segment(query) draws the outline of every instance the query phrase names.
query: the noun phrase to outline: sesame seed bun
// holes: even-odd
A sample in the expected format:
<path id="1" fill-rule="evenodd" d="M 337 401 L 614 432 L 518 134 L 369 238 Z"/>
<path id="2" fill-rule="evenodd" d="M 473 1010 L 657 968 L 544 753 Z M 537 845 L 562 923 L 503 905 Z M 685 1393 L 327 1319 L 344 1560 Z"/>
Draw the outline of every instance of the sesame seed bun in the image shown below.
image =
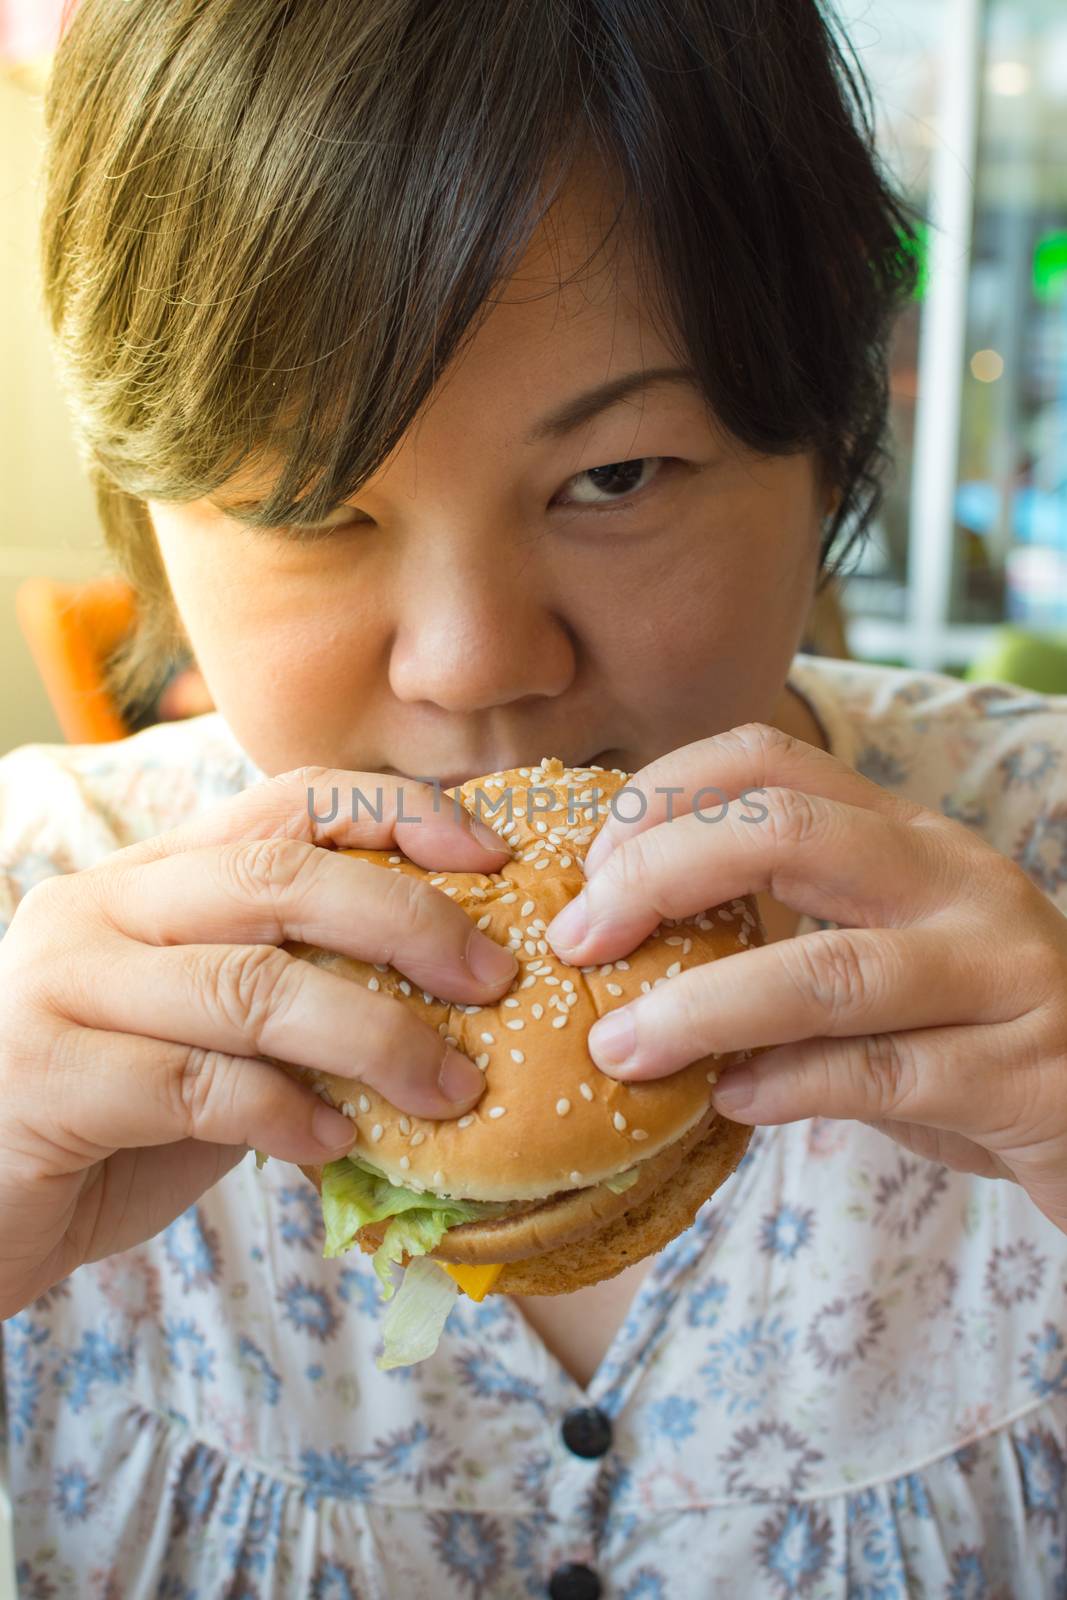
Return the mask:
<path id="1" fill-rule="evenodd" d="M 748 897 L 685 919 L 666 919 L 624 960 L 588 967 L 567 966 L 543 937 L 548 923 L 584 886 L 580 862 L 609 813 L 609 802 L 630 776 L 619 769 L 569 768 L 548 757 L 538 766 L 517 768 L 470 780 L 456 791 L 463 803 L 510 843 L 516 855 L 496 873 L 427 871 L 395 850 L 349 850 L 346 854 L 425 880 L 449 894 L 487 935 L 515 951 L 520 966 L 509 992 L 493 1005 L 455 1005 L 420 990 L 396 970 L 294 942 L 286 950 L 407 1005 L 484 1069 L 487 1090 L 472 1112 L 457 1119 L 433 1120 L 402 1113 L 376 1091 L 347 1078 L 303 1068 L 292 1069 L 355 1122 L 359 1136 L 352 1150 L 400 1186 L 470 1199 L 529 1203 L 593 1188 L 637 1164 L 653 1162 L 686 1137 L 726 1120 L 710 1110 L 711 1085 L 719 1069 L 751 1053 L 704 1057 L 655 1082 L 622 1083 L 598 1071 L 585 1040 L 596 1018 L 683 971 L 765 941 L 756 905 Z M 649 1182 L 617 1197 L 604 1190 L 556 1220 L 576 1223 L 579 1214 L 595 1228 L 632 1208 L 651 1188 Z M 531 1243 L 538 1238 L 532 1212 L 525 1225 Z M 511 807 L 491 808 L 510 791 Z M 479 1247 L 477 1260 L 500 1260 Z M 449 1231 L 458 1238 L 480 1223 Z M 633 816 L 633 800 L 618 813 Z M 443 1251 L 443 1259 L 473 1259 Z"/>

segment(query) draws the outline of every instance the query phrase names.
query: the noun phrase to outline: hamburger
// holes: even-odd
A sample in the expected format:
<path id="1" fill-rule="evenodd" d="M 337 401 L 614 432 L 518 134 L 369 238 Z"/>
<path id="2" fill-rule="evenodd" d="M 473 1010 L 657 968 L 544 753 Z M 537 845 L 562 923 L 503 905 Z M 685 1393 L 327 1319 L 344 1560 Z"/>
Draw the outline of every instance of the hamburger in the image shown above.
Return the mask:
<path id="1" fill-rule="evenodd" d="M 546 926 L 583 887 L 582 860 L 630 774 L 546 758 L 537 766 L 500 771 L 459 785 L 451 794 L 505 839 L 515 854 L 497 873 L 428 871 L 396 850 L 354 849 L 343 853 L 423 879 L 454 899 L 483 932 L 515 952 L 519 969 L 507 993 L 494 1004 L 455 1004 L 418 988 L 395 969 L 292 941 L 288 952 L 410 1007 L 484 1071 L 486 1092 L 469 1113 L 448 1121 L 414 1117 L 353 1079 L 279 1062 L 355 1123 L 358 1138 L 345 1159 L 301 1169 L 320 1193 L 328 1258 L 358 1247 L 372 1255 L 386 1300 L 384 1366 L 402 1365 L 432 1353 L 458 1292 L 480 1301 L 487 1294 L 559 1294 L 597 1283 L 663 1247 L 690 1224 L 700 1206 L 737 1166 L 752 1131 L 714 1111 L 710 1090 L 721 1068 L 750 1057 L 751 1051 L 705 1056 L 656 1081 L 623 1083 L 598 1071 L 586 1046 L 587 1033 L 599 1016 L 693 967 L 765 942 L 756 904 L 747 896 L 682 919 L 666 919 L 624 960 L 573 968 L 559 958 L 545 939 Z M 393 1264 L 405 1270 L 394 1300 Z"/>

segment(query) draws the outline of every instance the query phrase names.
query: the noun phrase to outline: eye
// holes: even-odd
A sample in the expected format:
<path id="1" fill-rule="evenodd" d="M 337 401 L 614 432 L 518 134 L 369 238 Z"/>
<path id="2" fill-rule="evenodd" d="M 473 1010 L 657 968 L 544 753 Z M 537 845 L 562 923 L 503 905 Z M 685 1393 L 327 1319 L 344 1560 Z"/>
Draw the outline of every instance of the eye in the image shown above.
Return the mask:
<path id="1" fill-rule="evenodd" d="M 596 509 L 609 508 L 620 502 L 629 503 L 633 496 L 642 492 L 649 484 L 662 478 L 671 458 L 649 457 L 622 461 L 584 470 L 568 481 L 577 488 L 561 503 Z"/>

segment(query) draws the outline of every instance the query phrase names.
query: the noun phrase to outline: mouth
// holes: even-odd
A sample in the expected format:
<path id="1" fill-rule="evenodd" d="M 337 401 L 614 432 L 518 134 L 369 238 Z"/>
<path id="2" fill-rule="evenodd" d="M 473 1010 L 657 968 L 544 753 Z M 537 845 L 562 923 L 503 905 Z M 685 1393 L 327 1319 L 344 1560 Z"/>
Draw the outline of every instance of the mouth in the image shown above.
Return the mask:
<path id="1" fill-rule="evenodd" d="M 389 767 L 383 767 L 382 771 L 406 781 L 436 784 L 443 790 L 450 790 L 458 787 L 472 779 L 526 764 L 520 761 L 507 761 L 494 765 L 487 765 L 479 769 L 437 776 L 426 774 L 416 774 L 405 772 Z M 586 768 L 596 765 L 607 765 L 601 758 L 609 752 L 600 752 L 582 760 L 564 763 L 573 768 Z"/>

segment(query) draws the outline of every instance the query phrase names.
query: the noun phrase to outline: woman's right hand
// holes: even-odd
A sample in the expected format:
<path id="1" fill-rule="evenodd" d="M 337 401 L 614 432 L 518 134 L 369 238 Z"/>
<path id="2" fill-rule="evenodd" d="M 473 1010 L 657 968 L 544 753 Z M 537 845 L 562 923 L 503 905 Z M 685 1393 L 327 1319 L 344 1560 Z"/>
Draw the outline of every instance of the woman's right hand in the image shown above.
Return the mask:
<path id="1" fill-rule="evenodd" d="M 485 1089 L 479 1069 L 406 1007 L 277 948 L 288 939 L 318 945 L 367 961 L 393 964 L 418 986 L 456 1003 L 485 1004 L 502 996 L 517 970 L 512 955 L 479 931 L 448 895 L 411 876 L 337 854 L 336 847 L 398 848 L 425 868 L 485 872 L 499 870 L 511 853 L 497 836 L 431 787 L 377 774 L 302 768 L 255 786 L 169 832 L 119 851 L 87 869 L 46 879 L 25 894 L 0 945 L 0 1318 L 12 1315 L 80 1265 L 153 1237 L 255 1147 L 284 1160 L 315 1165 L 342 1155 L 352 1144 L 353 1124 L 263 1056 L 320 1068 L 372 1086 L 401 1108 L 424 1117 L 452 1117 L 469 1110 Z M 365 812 L 326 823 L 313 819 L 307 793 L 351 786 L 382 793 L 382 821 Z"/>

